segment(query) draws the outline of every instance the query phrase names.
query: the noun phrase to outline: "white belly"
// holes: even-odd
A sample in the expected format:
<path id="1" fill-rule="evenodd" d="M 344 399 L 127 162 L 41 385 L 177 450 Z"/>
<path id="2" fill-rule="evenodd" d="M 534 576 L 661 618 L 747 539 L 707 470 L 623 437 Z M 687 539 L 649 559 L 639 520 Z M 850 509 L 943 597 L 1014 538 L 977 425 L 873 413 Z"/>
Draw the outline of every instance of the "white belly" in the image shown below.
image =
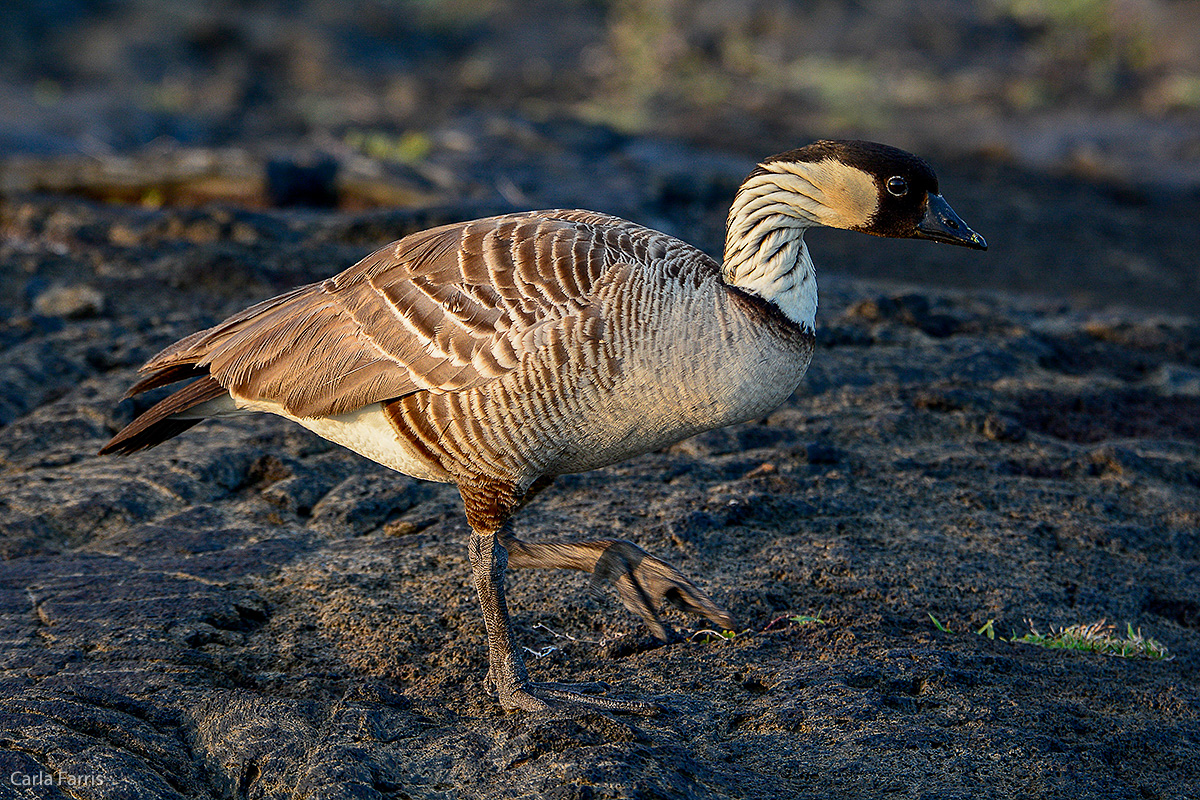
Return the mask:
<path id="1" fill-rule="evenodd" d="M 289 419 L 307 428 L 319 436 L 349 449 L 371 460 L 404 474 L 420 479 L 441 482 L 453 482 L 452 477 L 438 465 L 430 462 L 398 435 L 380 404 L 376 403 L 341 415 L 315 418 L 301 418 L 288 413 L 280 405 L 264 401 L 245 401 L 235 397 L 239 409 L 270 413 Z"/>

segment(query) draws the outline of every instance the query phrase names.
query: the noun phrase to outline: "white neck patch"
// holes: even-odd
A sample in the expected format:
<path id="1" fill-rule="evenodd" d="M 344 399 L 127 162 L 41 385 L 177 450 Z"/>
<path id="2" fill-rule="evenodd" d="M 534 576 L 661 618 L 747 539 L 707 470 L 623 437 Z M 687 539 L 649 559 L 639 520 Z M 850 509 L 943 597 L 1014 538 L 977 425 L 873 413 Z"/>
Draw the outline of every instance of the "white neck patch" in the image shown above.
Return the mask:
<path id="1" fill-rule="evenodd" d="M 807 228 L 819 225 L 842 228 L 866 227 L 878 207 L 878 190 L 872 175 L 829 158 L 816 162 L 772 162 L 764 166 L 766 171 L 748 179 L 740 188 L 729 213 L 723 268 L 724 281 L 776 304 L 789 319 L 813 330 L 817 305 L 816 271 L 802 236 Z"/>
<path id="2" fill-rule="evenodd" d="M 804 227 L 775 227 L 762 237 L 757 248 L 743 250 L 734 262 L 727 260 L 723 268 L 726 282 L 775 304 L 792 321 L 811 330 L 814 330 L 817 305 L 817 289 L 815 269 L 803 238 Z"/>

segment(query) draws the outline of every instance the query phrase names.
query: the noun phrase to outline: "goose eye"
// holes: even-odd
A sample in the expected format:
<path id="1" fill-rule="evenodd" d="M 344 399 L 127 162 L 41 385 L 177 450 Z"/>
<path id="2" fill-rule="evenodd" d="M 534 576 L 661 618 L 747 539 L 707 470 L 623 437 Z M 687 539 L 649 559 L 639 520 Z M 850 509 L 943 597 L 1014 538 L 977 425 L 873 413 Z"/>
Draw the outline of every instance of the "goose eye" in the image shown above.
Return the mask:
<path id="1" fill-rule="evenodd" d="M 886 187 L 889 193 L 897 197 L 901 197 L 908 193 L 908 186 L 906 181 L 903 177 L 895 176 L 888 179 L 886 183 Z"/>

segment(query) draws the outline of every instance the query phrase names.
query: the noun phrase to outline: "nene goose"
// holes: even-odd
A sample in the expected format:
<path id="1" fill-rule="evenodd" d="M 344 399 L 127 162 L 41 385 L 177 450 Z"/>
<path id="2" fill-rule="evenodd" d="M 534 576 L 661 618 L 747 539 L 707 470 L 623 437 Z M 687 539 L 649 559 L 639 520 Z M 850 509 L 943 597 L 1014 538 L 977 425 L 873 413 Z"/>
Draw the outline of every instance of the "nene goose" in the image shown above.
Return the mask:
<path id="1" fill-rule="evenodd" d="M 486 625 L 490 666 L 486 681 L 505 710 L 542 710 L 562 702 L 618 711 L 651 712 L 654 704 L 608 697 L 528 679 L 504 597 L 505 567 L 575 568 L 615 582 L 621 599 L 661 639 L 669 635 L 656 610 L 666 601 L 730 629 L 733 620 L 708 595 L 673 567 L 625 540 L 527 542 L 515 537 L 510 519 L 553 476 L 597 468 L 680 441 L 696 433 L 761 416 L 781 404 L 799 384 L 813 352 L 817 292 L 814 268 L 802 236 L 807 228 L 822 225 L 890 237 L 923 238 L 985 250 L 985 240 L 966 226 L 939 195 L 937 179 L 926 161 L 889 146 L 859 141 L 821 141 L 765 159 L 740 186 L 728 217 L 723 264 L 682 241 L 616 217 L 577 209 L 510 214 L 434 228 L 390 244 L 338 275 L 267 300 L 170 346 L 140 369 L 149 375 L 130 389 L 130 395 L 186 379 L 195 379 L 139 416 L 104 447 L 101 453 L 133 453 L 173 437 L 206 417 L 259 411 L 280 415 L 383 465 L 417 478 L 458 484 L 470 529 L 469 558 Z"/>

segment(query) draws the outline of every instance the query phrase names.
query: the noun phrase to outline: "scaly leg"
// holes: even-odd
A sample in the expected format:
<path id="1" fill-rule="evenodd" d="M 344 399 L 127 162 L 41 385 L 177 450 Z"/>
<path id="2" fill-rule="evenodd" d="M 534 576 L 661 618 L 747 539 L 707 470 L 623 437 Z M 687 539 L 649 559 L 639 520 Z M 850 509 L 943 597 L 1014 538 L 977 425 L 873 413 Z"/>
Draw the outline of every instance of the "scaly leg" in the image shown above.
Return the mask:
<path id="1" fill-rule="evenodd" d="M 469 548 L 474 581 L 484 615 L 488 638 L 489 654 L 488 683 L 497 691 L 501 705 L 507 710 L 543 711 L 550 709 L 552 703 L 564 702 L 610 711 L 655 714 L 660 709 L 651 703 L 636 701 L 624 701 L 584 694 L 560 684 L 536 683 L 529 680 L 521 654 L 516 644 L 504 594 L 504 575 L 507 558 L 506 550 L 493 533 L 481 534 L 473 528 Z"/>

